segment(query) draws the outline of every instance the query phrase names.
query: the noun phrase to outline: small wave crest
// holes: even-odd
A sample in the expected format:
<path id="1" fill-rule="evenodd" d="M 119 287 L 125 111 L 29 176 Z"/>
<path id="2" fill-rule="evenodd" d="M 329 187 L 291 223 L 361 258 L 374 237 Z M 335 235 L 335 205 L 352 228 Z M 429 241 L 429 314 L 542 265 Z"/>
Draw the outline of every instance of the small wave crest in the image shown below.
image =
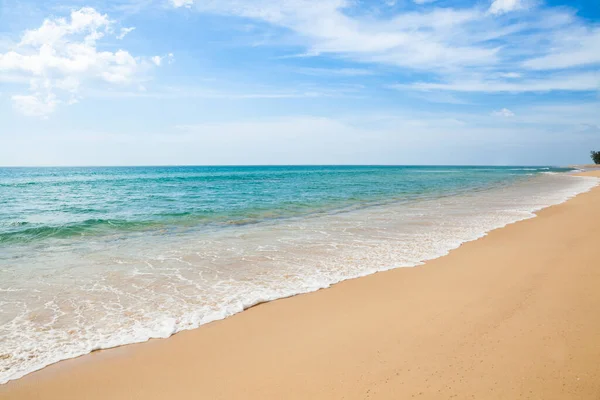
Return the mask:
<path id="1" fill-rule="evenodd" d="M 66 238 L 83 235 L 87 233 L 107 228 L 118 228 L 122 229 L 133 228 L 144 224 L 116 220 L 102 219 L 88 219 L 80 222 L 61 225 L 54 225 L 30 226 L 34 224 L 27 222 L 17 222 L 11 225 L 14 228 L 27 227 L 23 229 L 17 229 L 0 233 L 0 243 L 28 242 L 36 240 L 51 238 Z"/>

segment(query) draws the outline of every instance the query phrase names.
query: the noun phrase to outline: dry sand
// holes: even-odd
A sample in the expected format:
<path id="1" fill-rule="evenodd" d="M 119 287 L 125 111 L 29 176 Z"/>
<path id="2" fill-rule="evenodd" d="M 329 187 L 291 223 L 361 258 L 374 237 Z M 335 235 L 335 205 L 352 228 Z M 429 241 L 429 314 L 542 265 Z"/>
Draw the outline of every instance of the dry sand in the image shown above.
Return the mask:
<path id="1" fill-rule="evenodd" d="M 99 352 L 57 364 L 0 387 L 1 399 L 332 399 L 451 399 L 600 399 L 600 187 L 567 202 L 541 211 L 538 217 L 502 228 L 479 240 L 465 244 L 450 254 L 416 268 L 398 269 L 340 283 L 329 289 L 260 305 L 235 316 L 166 339 Z"/>

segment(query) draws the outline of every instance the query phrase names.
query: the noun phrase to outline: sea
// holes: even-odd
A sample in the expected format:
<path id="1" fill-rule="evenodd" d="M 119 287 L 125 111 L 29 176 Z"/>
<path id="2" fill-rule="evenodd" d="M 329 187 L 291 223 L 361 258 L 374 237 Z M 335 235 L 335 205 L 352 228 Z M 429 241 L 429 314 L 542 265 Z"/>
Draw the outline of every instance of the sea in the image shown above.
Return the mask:
<path id="1" fill-rule="evenodd" d="M 204 167 L 164 167 L 0 168 L 0 383 L 4 383 L 61 360 L 80 356 L 98 350 L 167 336 L 230 316 L 259 303 L 325 288 L 337 282 L 395 268 L 418 266 L 507 224 L 534 217 L 534 212 L 564 201 L 597 185 L 599 179 L 572 176 L 567 169 L 544 167 L 370 166 L 280 166 Z"/>

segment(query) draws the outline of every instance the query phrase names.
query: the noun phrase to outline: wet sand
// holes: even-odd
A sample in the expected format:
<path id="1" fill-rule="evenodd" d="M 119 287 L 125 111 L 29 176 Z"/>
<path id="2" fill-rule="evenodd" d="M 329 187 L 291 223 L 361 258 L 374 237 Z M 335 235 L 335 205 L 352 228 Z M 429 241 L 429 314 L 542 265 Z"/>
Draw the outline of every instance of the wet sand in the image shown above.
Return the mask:
<path id="1" fill-rule="evenodd" d="M 538 217 L 507 226 L 418 268 L 403 268 L 343 282 L 328 289 L 262 304 L 229 318 L 163 339 L 94 353 L 76 359 L 64 361 L 0 387 L 0 399 L 368 399 L 450 399 L 600 399 L 600 186 L 563 204 L 540 211 Z M 585 174 L 600 176 L 598 171 Z"/>

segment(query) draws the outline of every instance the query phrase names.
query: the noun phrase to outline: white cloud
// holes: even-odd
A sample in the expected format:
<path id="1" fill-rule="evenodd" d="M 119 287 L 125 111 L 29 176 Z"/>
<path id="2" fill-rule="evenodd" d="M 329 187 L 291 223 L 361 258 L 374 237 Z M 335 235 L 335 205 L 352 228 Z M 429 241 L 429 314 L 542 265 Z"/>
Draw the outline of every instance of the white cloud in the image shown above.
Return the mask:
<path id="1" fill-rule="evenodd" d="M 84 34 L 83 42 L 89 45 L 93 45 L 97 39 L 101 38 L 105 34 L 108 27 L 112 23 L 106 14 L 102 15 L 92 8 L 83 8 L 79 10 L 72 11 L 70 16 L 71 20 L 70 22 L 63 18 L 51 19 L 46 19 L 40 28 L 26 31 L 21 40 L 21 46 L 28 45 L 33 47 L 52 46 L 58 44 L 65 44 L 66 40 L 69 35 Z"/>
<path id="2" fill-rule="evenodd" d="M 502 80 L 470 80 L 466 79 L 440 83 L 424 82 L 419 82 L 411 84 L 402 84 L 392 85 L 393 88 L 400 89 L 407 89 L 407 88 L 426 91 L 433 90 L 438 90 L 462 92 L 470 92 L 495 93 L 504 92 L 513 93 L 536 92 L 543 92 L 560 90 L 565 91 L 591 91 L 600 90 L 600 72 L 583 72 L 568 75 L 562 74 L 550 76 L 544 78 L 513 80 L 508 81 Z"/>
<path id="3" fill-rule="evenodd" d="M 522 74 L 514 72 L 509 72 L 505 73 L 499 73 L 499 76 L 503 78 L 509 78 L 514 79 L 519 78 L 523 75 Z"/>
<path id="4" fill-rule="evenodd" d="M 495 111 L 492 112 L 493 117 L 494 116 L 505 117 L 511 117 L 515 116 L 514 112 L 506 108 L 502 108 L 502 109 Z"/>
<path id="5" fill-rule="evenodd" d="M 501 14 L 517 10 L 524 8 L 523 1 L 521 0 L 493 0 L 492 4 L 491 4 L 489 9 L 489 13 L 494 14 Z"/>
<path id="6" fill-rule="evenodd" d="M 413 0 L 414 3 L 417 4 L 421 5 L 424 4 L 432 3 L 438 0 Z"/>
<path id="7" fill-rule="evenodd" d="M 170 0 L 171 4 L 175 7 L 177 8 L 182 7 L 190 8 L 194 3 L 194 0 Z"/>
<path id="8" fill-rule="evenodd" d="M 71 104 L 79 99 L 79 89 L 84 83 L 96 81 L 111 84 L 132 84 L 150 64 L 146 59 L 133 57 L 128 51 L 120 49 L 114 52 L 97 49 L 97 42 L 105 36 L 112 33 L 112 22 L 107 15 L 99 13 L 92 8 L 87 7 L 79 10 L 72 11 L 69 19 L 63 18 L 45 19 L 40 28 L 25 31 L 19 44 L 11 50 L 0 54 L 0 73 L 6 72 L 29 78 L 29 94 L 12 96 L 16 109 L 27 115 L 46 115 L 55 110 L 57 105 L 62 103 Z"/>
<path id="9" fill-rule="evenodd" d="M 361 76 L 366 76 L 375 74 L 375 72 L 371 70 L 362 68 L 336 68 L 338 69 L 330 68 L 308 68 L 298 68 L 294 70 L 301 74 L 317 76 L 340 76 L 344 77 Z"/>
<path id="10" fill-rule="evenodd" d="M 168 53 L 167 55 L 163 56 L 154 56 L 150 58 L 150 60 L 153 64 L 157 66 L 161 66 L 166 60 L 167 64 L 171 64 L 175 61 L 174 54 L 172 53 Z"/>
<path id="11" fill-rule="evenodd" d="M 135 27 L 123 27 L 125 28 L 121 28 L 120 33 L 115 37 L 120 40 L 121 40 L 128 34 L 135 30 Z"/>

